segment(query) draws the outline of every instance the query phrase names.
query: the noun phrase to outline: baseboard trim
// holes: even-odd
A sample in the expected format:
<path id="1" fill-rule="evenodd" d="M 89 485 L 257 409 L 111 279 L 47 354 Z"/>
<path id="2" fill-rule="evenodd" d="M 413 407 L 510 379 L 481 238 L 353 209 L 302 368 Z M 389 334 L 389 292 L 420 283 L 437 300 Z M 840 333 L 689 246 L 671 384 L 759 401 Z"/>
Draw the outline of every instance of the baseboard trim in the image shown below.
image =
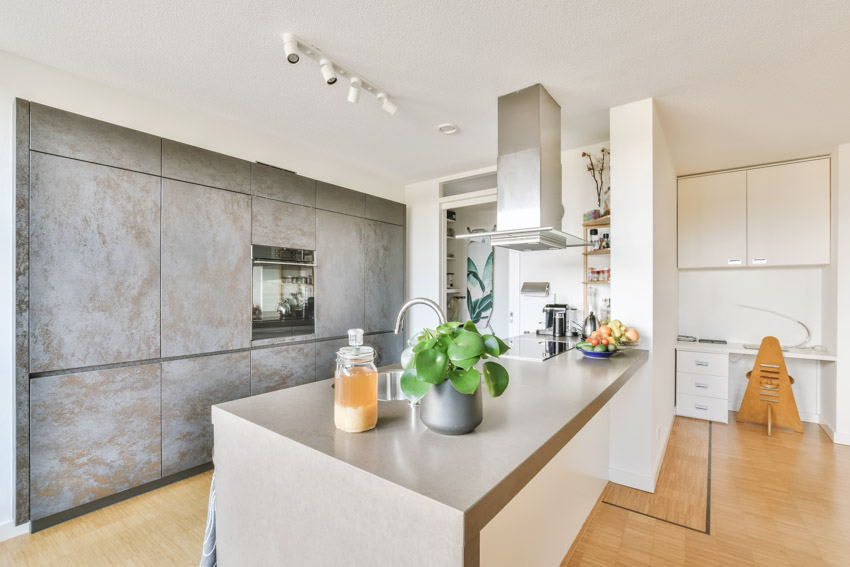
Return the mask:
<path id="1" fill-rule="evenodd" d="M 799 411 L 799 414 L 801 421 L 806 422 L 818 424 L 822 421 L 819 414 L 817 413 Z"/>
<path id="2" fill-rule="evenodd" d="M 651 493 L 654 493 L 654 477 L 651 476 L 609 467 L 609 480 L 614 483 Z"/>
<path id="3" fill-rule="evenodd" d="M 820 427 L 835 444 L 850 445 L 850 434 L 841 432 L 837 432 L 833 429 L 831 425 L 827 423 L 820 423 Z"/>
<path id="4" fill-rule="evenodd" d="M 156 480 L 91 502 L 38 519 L 31 521 L 31 533 L 35 533 L 58 524 L 125 500 L 207 471 L 213 469 L 213 463 L 209 462 Z"/>
<path id="5" fill-rule="evenodd" d="M 29 522 L 16 526 L 14 520 L 0 525 L 0 542 L 2 542 L 19 536 L 30 532 L 30 524 Z"/>

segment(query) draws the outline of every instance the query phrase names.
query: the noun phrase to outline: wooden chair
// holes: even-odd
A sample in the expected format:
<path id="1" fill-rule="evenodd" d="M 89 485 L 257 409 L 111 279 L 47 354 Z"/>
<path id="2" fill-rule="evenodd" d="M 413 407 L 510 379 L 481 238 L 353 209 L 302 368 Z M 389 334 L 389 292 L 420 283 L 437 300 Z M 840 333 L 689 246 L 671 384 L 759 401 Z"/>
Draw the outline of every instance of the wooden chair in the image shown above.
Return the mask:
<path id="1" fill-rule="evenodd" d="M 778 339 L 774 337 L 765 337 L 760 346 L 753 370 L 746 375 L 749 381 L 737 418 L 737 422 L 749 422 L 767 424 L 767 432 L 770 437 L 773 425 L 792 429 L 797 432 L 804 433 L 791 386 L 794 381 L 788 374 L 785 362 Z"/>

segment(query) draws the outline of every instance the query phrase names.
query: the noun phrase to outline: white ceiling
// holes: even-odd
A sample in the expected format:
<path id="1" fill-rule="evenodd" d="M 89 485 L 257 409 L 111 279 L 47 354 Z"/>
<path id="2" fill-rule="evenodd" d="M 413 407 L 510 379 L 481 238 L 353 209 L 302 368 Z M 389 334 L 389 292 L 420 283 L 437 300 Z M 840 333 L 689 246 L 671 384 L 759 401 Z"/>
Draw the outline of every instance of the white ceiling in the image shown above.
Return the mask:
<path id="1" fill-rule="evenodd" d="M 601 2 L 488 0 L 298 1 L 264 0 L 150 0 L 146 2 L 118 2 L 103 0 L 4 0 L 0 28 L 0 49 L 174 105 L 194 108 L 235 121 L 266 134 L 299 141 L 304 147 L 355 164 L 404 184 L 494 164 L 496 149 L 496 97 L 541 81 L 562 106 L 564 150 L 608 139 L 608 107 L 655 96 L 679 174 L 820 154 L 850 137 L 850 2 L 816 0 L 683 2 L 675 0 Z M 296 66 L 285 62 L 280 35 L 291 31 L 390 91 L 400 108 L 395 118 L 383 112 L 373 98 L 363 95 L 358 106 L 346 102 L 347 80 L 330 87 L 322 82 L 317 65 L 306 57 Z M 437 123 L 458 122 L 461 131 L 452 137 L 436 133 Z"/>

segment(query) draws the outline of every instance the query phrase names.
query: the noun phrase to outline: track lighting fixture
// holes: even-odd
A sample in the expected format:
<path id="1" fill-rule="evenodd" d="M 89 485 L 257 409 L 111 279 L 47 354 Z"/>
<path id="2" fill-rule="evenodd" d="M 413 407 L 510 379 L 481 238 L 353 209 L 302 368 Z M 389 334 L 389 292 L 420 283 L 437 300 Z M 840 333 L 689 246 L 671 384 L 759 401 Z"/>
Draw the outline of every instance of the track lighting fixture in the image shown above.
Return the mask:
<path id="1" fill-rule="evenodd" d="M 390 115 L 395 115 L 398 109 L 395 103 L 384 90 L 374 83 L 366 79 L 351 69 L 335 61 L 315 46 L 308 43 L 288 32 L 283 34 L 284 52 L 288 62 L 292 64 L 298 63 L 303 56 L 318 62 L 323 79 L 329 85 L 335 84 L 338 79 L 338 75 L 349 79 L 350 85 L 348 92 L 348 101 L 352 103 L 358 103 L 361 93 L 365 92 L 376 97 L 381 104 L 381 108 Z"/>
<path id="2" fill-rule="evenodd" d="M 352 77 L 350 82 L 350 86 L 348 94 L 348 101 L 351 103 L 358 103 L 362 86 L 362 80 L 357 77 Z"/>
<path id="3" fill-rule="evenodd" d="M 336 83 L 337 79 L 332 62 L 328 59 L 320 59 L 320 69 L 323 77 L 327 84 L 332 85 Z"/>
<path id="4" fill-rule="evenodd" d="M 396 104 L 389 99 L 387 94 L 383 92 L 379 92 L 376 96 L 377 96 L 378 101 L 382 103 L 382 109 L 391 115 L 395 115 L 398 109 Z"/>
<path id="5" fill-rule="evenodd" d="M 294 64 L 298 63 L 300 59 L 300 55 L 298 49 L 298 45 L 297 41 L 292 34 L 288 33 L 283 34 L 284 48 L 284 52 L 289 63 Z"/>

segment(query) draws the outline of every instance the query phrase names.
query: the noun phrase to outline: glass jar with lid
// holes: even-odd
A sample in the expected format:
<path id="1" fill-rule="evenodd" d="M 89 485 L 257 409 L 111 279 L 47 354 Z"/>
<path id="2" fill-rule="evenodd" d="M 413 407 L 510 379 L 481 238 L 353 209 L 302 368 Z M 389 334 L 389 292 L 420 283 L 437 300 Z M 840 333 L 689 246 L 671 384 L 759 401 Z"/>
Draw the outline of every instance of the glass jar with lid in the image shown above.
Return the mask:
<path id="1" fill-rule="evenodd" d="M 347 432 L 356 433 L 373 429 L 377 423 L 377 369 L 374 363 L 375 353 L 373 348 L 363 345 L 363 329 L 353 329 L 348 332 L 350 346 L 341 348 L 337 353 L 334 383 L 334 420 L 336 428 Z"/>

